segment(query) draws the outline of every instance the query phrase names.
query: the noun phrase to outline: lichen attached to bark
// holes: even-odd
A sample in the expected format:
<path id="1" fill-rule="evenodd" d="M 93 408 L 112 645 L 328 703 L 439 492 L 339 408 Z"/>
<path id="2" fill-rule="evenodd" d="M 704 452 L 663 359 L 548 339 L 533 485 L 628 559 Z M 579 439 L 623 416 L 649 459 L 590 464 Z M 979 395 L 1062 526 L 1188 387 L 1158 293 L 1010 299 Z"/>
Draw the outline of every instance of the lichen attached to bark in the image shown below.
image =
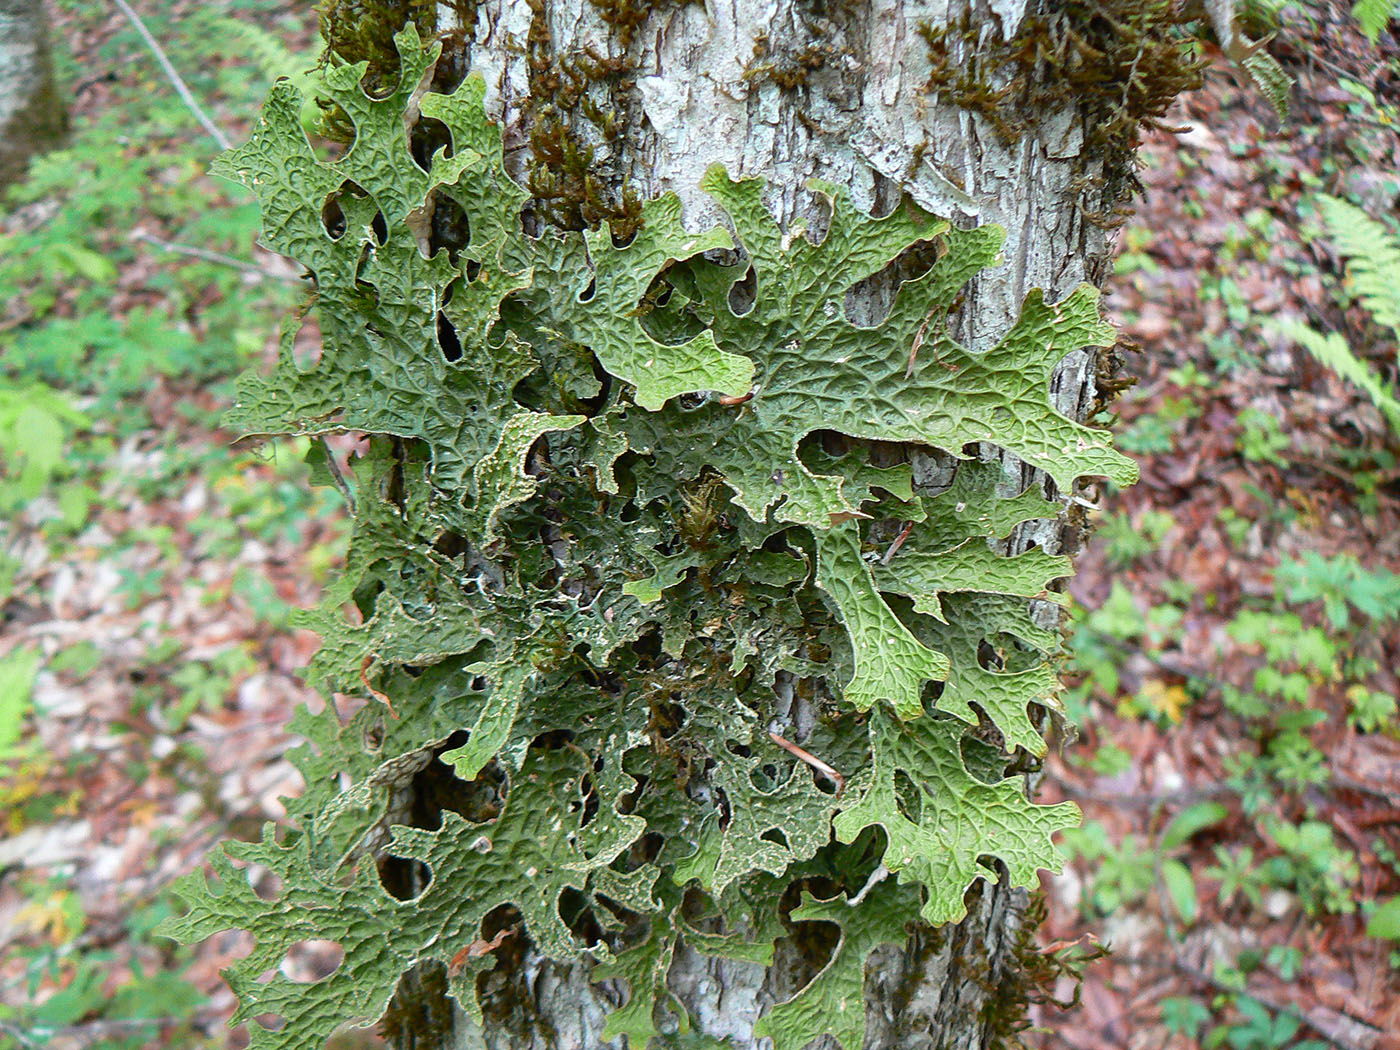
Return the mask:
<path id="1" fill-rule="evenodd" d="M 1035 292 L 998 346 L 973 355 L 946 325 L 963 285 L 997 258 L 1000 230 L 958 230 L 910 206 L 877 219 L 852 206 L 841 187 L 812 183 L 830 213 L 820 238 L 780 228 L 762 204 L 763 185 L 713 168 L 702 184 L 729 222 L 698 235 L 685 230 L 674 196 L 639 203 L 636 229 L 526 233 L 529 193 L 505 173 L 501 130 L 484 117 L 482 81 L 469 79 L 449 95 L 425 90 L 435 58 L 412 24 L 396 37 L 398 74 L 367 95 L 367 61 L 326 70 L 325 92 L 354 128 L 353 147 L 330 161 L 316 155 L 300 129 L 298 90 L 279 82 L 249 143 L 221 159 L 216 170 L 253 188 L 263 207 L 263 244 L 304 264 L 314 279 L 323 352 L 309 368 L 293 357 L 294 322 L 273 374 L 244 376 L 229 425 L 252 434 L 371 434 L 368 453 L 349 464 L 357 520 L 343 575 L 303 623 L 324 639 L 307 677 L 360 704 L 344 722 L 333 704 L 296 716 L 306 793 L 288 804 L 295 828 L 214 854 L 215 880 L 191 875 L 179 887 L 192 909 L 165 929 L 186 940 L 234 927 L 252 931 L 256 947 L 228 971 L 242 1019 L 278 1013 L 282 1028 L 250 1027 L 255 1048 L 315 1047 L 346 1020 L 379 1018 L 404 979 L 439 982 L 481 1024 L 495 969 L 520 945 L 628 985 L 630 998 L 605 1025 L 639 1043 L 691 1024 L 666 983 L 678 951 L 763 962 L 804 923 L 838 925 L 831 961 L 762 1022 L 783 1049 L 827 1033 L 858 1050 L 865 1024 L 860 988 L 865 957 L 913 924 L 958 921 L 968 889 L 1003 872 L 1018 886 L 1060 863 L 1051 836 L 1078 819 L 1073 805 L 1035 806 L 1009 767 L 1045 753 L 1032 712 L 1057 709 L 1053 635 L 1031 616 L 1069 566 L 1040 552 L 1005 558 L 994 546 L 1021 522 L 1057 512 L 1039 493 L 1004 494 L 991 466 L 966 457 L 946 493 L 916 492 L 905 448 L 939 449 L 962 460 L 981 442 L 1001 446 L 1069 490 L 1084 476 L 1131 482 L 1135 470 L 1101 432 L 1072 422 L 1050 404 L 1050 373 L 1068 352 L 1113 341 L 1089 286 L 1053 304 Z M 847 290 L 931 244 L 883 317 L 858 326 L 844 313 Z M 345 962 L 316 985 L 295 984 L 277 971 L 289 948 L 308 937 L 338 941 Z M 450 203 L 460 212 L 461 244 L 427 254 L 420 245 L 423 212 Z M 430 158 L 415 157 L 405 119 L 439 121 L 446 141 Z M 281 880 L 278 897 L 262 900 L 234 860 L 263 866 Z M 394 1011 L 390 1024 L 438 1023 Z"/>

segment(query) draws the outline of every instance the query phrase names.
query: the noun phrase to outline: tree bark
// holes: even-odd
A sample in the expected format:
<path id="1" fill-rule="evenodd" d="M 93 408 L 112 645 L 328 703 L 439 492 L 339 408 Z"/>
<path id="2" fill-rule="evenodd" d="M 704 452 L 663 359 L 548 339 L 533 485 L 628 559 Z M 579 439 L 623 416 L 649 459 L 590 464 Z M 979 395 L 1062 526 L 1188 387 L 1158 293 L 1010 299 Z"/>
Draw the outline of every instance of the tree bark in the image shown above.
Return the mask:
<path id="1" fill-rule="evenodd" d="M 47 38 L 47 20 L 41 0 L 0 0 L 0 192 L 23 176 L 30 158 L 57 143 L 66 131 L 66 118 L 62 100 L 55 86 Z"/>
<path id="2" fill-rule="evenodd" d="M 719 161 L 733 177 L 759 175 L 768 181 L 768 205 L 785 228 L 800 221 L 820 232 L 823 207 L 805 187 L 811 177 L 847 186 L 856 205 L 881 214 L 892 210 L 904 196 L 963 227 L 994 222 L 1007 229 L 1003 265 L 977 276 L 967 289 L 954 333 L 971 350 L 989 349 L 1013 325 L 1026 292 L 1039 287 L 1054 302 L 1085 280 L 1101 285 L 1109 270 L 1112 225 L 1102 219 L 1122 198 L 1133 142 L 1093 143 L 1094 122 L 1103 115 L 1068 94 L 1056 104 L 1053 62 L 1012 72 L 992 56 L 1036 17 L 1053 18 L 1061 6 L 1049 0 L 992 0 L 967 7 L 931 0 L 707 0 L 702 4 L 606 0 L 480 0 L 470 25 L 457 22 L 464 5 L 439 4 L 437 28 L 446 42 L 434 88 L 447 90 L 470 69 L 485 76 L 490 114 L 506 127 L 507 160 L 523 184 L 532 179 L 532 134 L 551 118 L 595 152 L 592 167 L 613 204 L 670 191 L 682 197 L 688 227 L 699 231 L 720 217 L 697 183 L 707 167 Z M 1018 1002 L 1015 948 L 1024 924 L 1029 898 L 1003 884 L 982 884 L 965 920 L 954 927 L 917 930 L 905 946 L 877 951 L 868 968 L 866 1050 L 987 1047 L 998 1032 L 997 1011 Z M 482 1031 L 443 997 L 440 973 L 415 971 L 401 985 L 388 1035 L 403 1050 L 431 1046 L 501 1050 L 594 1050 L 602 1045 L 603 1018 L 626 998 L 619 986 L 589 983 L 585 966 L 554 963 L 526 947 L 508 987 L 487 989 L 499 1005 Z M 756 1050 L 768 1042 L 752 1035 L 756 1018 L 800 987 L 801 960 L 780 957 L 770 969 L 682 952 L 671 969 L 671 989 L 697 1022 L 700 1034 Z M 1017 116 L 1015 134 L 996 127 L 996 112 L 969 106 L 968 91 L 930 93 L 936 58 L 927 34 L 948 26 L 943 50 L 958 69 L 978 69 L 990 90 L 1005 86 L 1008 76 L 1044 80 L 1026 95 L 1043 101 Z M 1056 523 L 1032 522 L 1009 542 L 1013 552 L 1035 543 L 1050 553 L 1073 553 L 1077 534 L 1067 500 L 1040 474 L 1003 455 L 1007 495 L 1037 483 L 1068 508 Z M 1097 403 L 1095 355 L 1083 350 L 1068 357 L 1051 386 L 1057 408 L 1082 422 Z M 893 276 L 865 284 L 847 310 L 878 315 L 899 281 Z M 937 492 L 952 478 L 949 461 L 915 453 L 916 477 L 925 492 Z M 583 94 L 616 118 L 610 133 L 576 103 Z"/>

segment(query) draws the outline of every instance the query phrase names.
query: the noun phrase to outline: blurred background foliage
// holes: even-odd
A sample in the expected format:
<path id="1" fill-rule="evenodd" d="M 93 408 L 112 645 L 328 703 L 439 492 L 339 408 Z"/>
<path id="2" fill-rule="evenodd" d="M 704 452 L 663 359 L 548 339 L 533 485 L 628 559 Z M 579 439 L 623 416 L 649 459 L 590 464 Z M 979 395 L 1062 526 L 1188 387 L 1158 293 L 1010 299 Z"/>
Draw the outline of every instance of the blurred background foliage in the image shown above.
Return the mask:
<path id="1" fill-rule="evenodd" d="M 1074 862 L 1064 878 L 1047 882 L 1046 940 L 1112 949 L 1087 971 L 1078 1010 L 1040 1016 L 1027 1045 L 1383 1050 L 1400 1024 L 1400 686 L 1400 416 L 1396 407 L 1400 253 L 1396 218 L 1400 52 L 1380 5 L 1271 4 L 1248 7 L 1252 36 L 1277 31 L 1271 50 L 1298 84 L 1285 122 L 1222 62 L 1175 116 L 1183 131 L 1147 142 L 1140 215 L 1123 230 L 1109 310 L 1142 351 L 1127 358 L 1137 384 L 1105 416 L 1145 467 L 1141 486 L 1101 494 L 1066 636 L 1069 710 L 1081 733 L 1050 766 L 1046 793 L 1084 803 L 1087 822 L 1067 840 Z M 310 487 L 302 447 L 244 451 L 218 426 L 238 371 L 267 361 L 282 317 L 305 301 L 295 269 L 255 248 L 257 209 L 243 190 L 204 174 L 218 148 L 178 98 L 130 24 L 106 2 L 56 0 L 53 44 L 73 128 L 65 147 L 36 158 L 0 214 L 0 1048 L 241 1046 L 216 968 L 247 948 L 235 938 L 181 950 L 149 932 L 173 907 L 164 886 L 225 834 L 252 834 L 295 786 L 281 727 L 293 703 L 311 699 L 293 674 L 315 643 L 288 630 L 288 610 L 309 602 L 339 556 L 347 526 L 337 495 Z M 142 14 L 212 118 L 237 142 L 274 76 L 313 77 L 318 45 L 310 5 L 265 0 L 140 5 Z M 286 964 L 309 981 L 335 962 L 310 944 Z M 297 345 L 314 354 L 314 323 Z"/>

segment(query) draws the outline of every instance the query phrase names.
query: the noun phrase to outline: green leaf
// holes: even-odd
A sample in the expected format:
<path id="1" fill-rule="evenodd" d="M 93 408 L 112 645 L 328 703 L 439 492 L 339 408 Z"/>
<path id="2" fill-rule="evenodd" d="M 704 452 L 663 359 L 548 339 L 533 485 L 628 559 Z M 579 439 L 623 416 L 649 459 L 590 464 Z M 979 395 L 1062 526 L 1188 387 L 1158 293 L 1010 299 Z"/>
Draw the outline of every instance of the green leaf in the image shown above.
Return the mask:
<path id="1" fill-rule="evenodd" d="M 1229 816 L 1229 810 L 1224 804 L 1213 801 L 1203 801 L 1192 804 L 1177 814 L 1167 826 L 1161 837 L 1161 850 L 1167 851 L 1183 845 L 1198 833 L 1223 821 Z"/>
<path id="2" fill-rule="evenodd" d="M 1367 936 L 1396 941 L 1400 941 L 1400 897 L 1393 897 L 1382 904 L 1372 913 L 1368 920 L 1366 930 Z"/>
<path id="3" fill-rule="evenodd" d="M 0 659 L 0 756 L 4 756 L 18 741 L 23 731 L 23 723 L 31 707 L 33 683 L 42 659 L 38 650 L 17 649 Z"/>
<path id="4" fill-rule="evenodd" d="M 1161 862 L 1162 882 L 1168 897 L 1178 916 L 1188 925 L 1194 921 L 1198 913 L 1198 907 L 1195 884 L 1189 869 L 1179 860 L 1169 858 Z"/>

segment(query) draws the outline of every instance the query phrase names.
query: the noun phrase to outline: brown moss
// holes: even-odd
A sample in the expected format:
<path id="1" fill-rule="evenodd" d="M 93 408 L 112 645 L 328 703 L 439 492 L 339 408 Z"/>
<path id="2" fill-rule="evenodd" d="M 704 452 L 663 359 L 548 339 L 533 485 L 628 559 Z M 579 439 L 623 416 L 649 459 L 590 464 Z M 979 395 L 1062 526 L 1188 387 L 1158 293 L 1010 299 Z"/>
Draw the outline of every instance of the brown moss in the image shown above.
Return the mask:
<path id="1" fill-rule="evenodd" d="M 748 83 L 772 82 L 781 89 L 791 91 L 806 86 L 811 75 L 822 69 L 843 53 L 843 49 L 826 41 L 813 42 L 791 53 L 774 54 L 767 35 L 761 34 L 755 38 L 753 61 L 744 71 L 743 78 Z"/>
<path id="2" fill-rule="evenodd" d="M 590 4 L 598 11 L 601 18 L 612 30 L 618 42 L 624 50 L 630 48 L 637 29 L 644 25 L 653 11 L 672 2 L 672 0 L 589 0 Z M 679 0 L 680 4 L 701 2 L 701 0 Z"/>
<path id="3" fill-rule="evenodd" d="M 1010 41 L 993 32 L 990 42 L 982 41 L 968 14 L 944 27 L 921 26 L 932 68 L 926 85 L 930 93 L 953 105 L 977 113 L 1008 143 L 1020 139 L 1037 116 L 1071 104 L 1082 114 L 1086 156 L 1104 160 L 1111 186 L 1104 196 L 1105 212 L 1085 217 L 1103 226 L 1118 226 L 1124 217 L 1116 207 L 1123 185 L 1132 186 L 1131 156 L 1144 129 L 1159 128 L 1169 105 L 1180 93 L 1201 86 L 1204 64 L 1187 29 L 1191 21 L 1179 0 L 1066 0 L 1051 12 L 1028 17 Z"/>
<path id="4" fill-rule="evenodd" d="M 1048 912 L 1043 892 L 1032 894 L 1010 952 L 1010 957 L 996 981 L 987 989 L 990 993 L 982 1009 L 980 1018 L 988 1034 L 987 1050 L 1028 1050 L 1021 1036 L 1031 1027 L 1030 1008 L 1044 1005 L 1064 1012 L 1079 1006 L 1084 970 L 1092 962 L 1108 955 L 1107 949 L 1095 943 L 1086 946 L 1076 942 L 1042 948 L 1035 938 Z M 1073 980 L 1073 992 L 1068 999 L 1057 998 L 1055 988 L 1063 976 Z"/>
<path id="5" fill-rule="evenodd" d="M 577 127 L 579 117 L 593 128 L 601 142 L 613 143 L 621 141 L 626 118 L 623 100 L 631 96 L 635 63 L 630 59 L 602 55 L 590 49 L 558 55 L 548 25 L 544 0 L 529 0 L 533 15 L 526 43 L 530 90 L 526 111 L 530 152 L 526 181 L 535 215 L 544 224 L 567 230 L 595 228 L 607 220 L 616 239 L 630 240 L 640 223 L 642 202 L 624 180 L 609 176 L 598 159 L 595 146 L 586 142 Z M 605 107 L 594 98 L 591 89 L 602 83 L 613 105 Z"/>

